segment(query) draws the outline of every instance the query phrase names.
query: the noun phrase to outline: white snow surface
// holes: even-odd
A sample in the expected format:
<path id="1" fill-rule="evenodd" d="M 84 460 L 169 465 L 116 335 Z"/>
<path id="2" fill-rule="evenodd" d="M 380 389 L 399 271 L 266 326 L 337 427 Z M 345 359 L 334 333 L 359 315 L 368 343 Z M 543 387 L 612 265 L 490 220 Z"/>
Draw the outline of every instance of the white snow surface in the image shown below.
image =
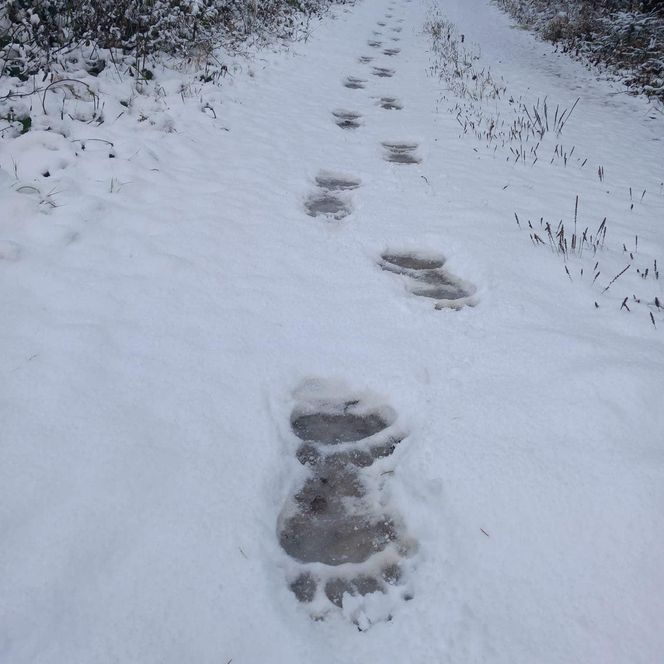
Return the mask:
<path id="1" fill-rule="evenodd" d="M 3 664 L 360 663 L 655 664 L 664 660 L 664 316 L 653 300 L 664 302 L 664 280 L 653 277 L 653 260 L 664 262 L 664 115 L 656 105 L 631 97 L 522 30 L 484 0 L 438 0 L 437 5 L 513 96 L 568 107 L 581 98 L 559 141 L 576 150 L 570 162 L 517 163 L 462 132 L 453 114 L 454 97 L 430 70 L 435 54 L 423 27 L 432 7 L 416 0 L 366 0 L 315 23 L 309 40 L 237 60 L 220 84 L 190 84 L 185 73 L 164 69 L 125 109 L 130 87 L 109 69 L 91 82 L 105 106 L 103 125 L 86 124 L 91 100 L 68 98 L 72 119 L 61 115 L 63 90 L 52 89 L 30 132 L 0 143 L 0 659 Z M 291 563 L 277 541 L 277 519 L 286 499 L 302 479 L 288 422 L 302 381 L 318 381 L 341 396 L 363 393 L 393 409 L 408 436 L 386 462 L 393 471 L 385 490 L 417 545 L 408 582 L 414 598 L 389 607 L 393 617 L 362 631 L 341 611 L 315 622 L 289 590 L 284 572 Z M 477 287 L 475 307 L 437 310 L 375 264 L 385 250 L 443 254 L 452 273 Z M 606 249 L 568 262 L 528 238 L 527 219 L 571 222 L 577 194 L 579 226 L 595 228 L 607 216 Z M 358 178 L 362 186 L 344 194 L 352 213 L 340 221 L 308 216 L 303 207 L 321 169 Z M 384 161 L 384 141 L 414 141 L 422 163 L 405 166 Z M 373 32 L 402 26 L 396 57 L 366 45 Z M 336 108 L 361 112 L 361 128 L 346 132 L 333 123 Z M 384 110 L 376 104 L 380 95 L 398 97 L 404 110 Z M 346 75 L 367 79 L 364 90 L 343 87 Z M 372 65 L 395 69 L 391 79 L 372 76 Z M 602 292 L 627 263 L 631 270 Z M 591 284 L 595 260 L 602 275 Z"/>

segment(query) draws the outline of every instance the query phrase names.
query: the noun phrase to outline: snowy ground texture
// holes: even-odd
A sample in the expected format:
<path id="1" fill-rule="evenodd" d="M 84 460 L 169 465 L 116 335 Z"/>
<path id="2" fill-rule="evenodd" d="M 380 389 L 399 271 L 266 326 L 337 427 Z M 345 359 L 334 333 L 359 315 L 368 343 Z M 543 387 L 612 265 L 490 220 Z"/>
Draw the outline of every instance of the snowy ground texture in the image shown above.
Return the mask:
<path id="1" fill-rule="evenodd" d="M 233 65 L 222 85 L 188 83 L 184 74 L 160 70 L 140 94 L 106 70 L 95 82 L 95 97 L 62 84 L 49 91 L 29 133 L 0 143 L 0 439 L 0 661 L 7 664 L 389 662 L 539 664 L 653 664 L 664 661 L 664 288 L 664 115 L 654 103 L 625 95 L 522 30 L 485 1 L 366 0 L 314 25 L 309 41 Z M 300 565 L 279 545 L 283 511 L 310 473 L 298 459 L 297 416 L 342 408 L 376 410 L 401 443 L 361 472 L 373 488 L 373 512 L 394 515 L 404 576 L 384 593 L 344 594 L 340 606 L 301 604 L 288 587 Z M 575 107 L 560 134 L 552 124 L 536 141 L 523 111 L 542 113 L 546 96 L 549 118 Z M 403 256 L 424 260 L 430 272 L 403 267 Z M 103 102 L 105 123 L 88 122 Z"/>

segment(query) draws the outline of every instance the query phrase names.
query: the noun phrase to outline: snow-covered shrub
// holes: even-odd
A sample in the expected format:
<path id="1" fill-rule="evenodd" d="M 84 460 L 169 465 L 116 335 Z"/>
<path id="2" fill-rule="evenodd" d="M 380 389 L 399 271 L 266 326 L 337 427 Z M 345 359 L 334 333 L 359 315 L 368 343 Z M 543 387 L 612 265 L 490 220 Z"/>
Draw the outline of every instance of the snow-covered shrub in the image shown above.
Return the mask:
<path id="1" fill-rule="evenodd" d="M 0 8 L 0 76 L 11 76 L 23 80 L 50 70 L 54 61 L 60 60 L 69 52 L 83 44 L 104 50 L 113 49 L 136 56 L 137 62 L 154 53 L 184 55 L 205 48 L 210 48 L 224 39 L 235 40 L 254 34 L 268 33 L 283 37 L 292 36 L 303 16 L 318 12 L 330 5 L 335 0 L 7 0 Z M 88 71 L 95 73 L 103 64 L 88 61 Z"/>
<path id="2" fill-rule="evenodd" d="M 615 72 L 628 84 L 647 94 L 664 99 L 664 0 L 496 0 L 498 6 L 504 9 L 521 24 L 537 31 L 542 38 L 560 45 L 564 51 L 587 58 L 596 65 L 605 65 Z"/>

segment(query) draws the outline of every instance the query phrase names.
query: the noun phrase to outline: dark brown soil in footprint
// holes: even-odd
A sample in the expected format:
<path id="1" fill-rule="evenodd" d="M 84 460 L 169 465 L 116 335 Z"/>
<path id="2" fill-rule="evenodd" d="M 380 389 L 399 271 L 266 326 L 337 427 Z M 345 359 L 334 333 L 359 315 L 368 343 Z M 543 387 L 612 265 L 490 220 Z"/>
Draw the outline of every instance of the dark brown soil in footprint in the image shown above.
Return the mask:
<path id="1" fill-rule="evenodd" d="M 355 442 L 376 434 L 389 426 L 390 422 L 377 413 L 360 414 L 350 413 L 314 413 L 295 416 L 291 421 L 291 426 L 295 435 L 303 441 L 323 443 L 329 445 L 333 445 L 348 442 Z"/>
<path id="2" fill-rule="evenodd" d="M 359 180 L 337 175 L 325 173 L 320 173 L 316 178 L 316 183 L 319 187 L 328 191 L 333 191 L 350 190 L 358 188 L 361 184 Z"/>
<path id="3" fill-rule="evenodd" d="M 297 514 L 286 521 L 280 535 L 280 545 L 293 558 L 305 563 L 318 562 L 328 565 L 341 565 L 347 563 L 361 563 L 376 553 L 383 550 L 391 542 L 397 539 L 396 529 L 392 520 L 384 514 L 376 519 L 366 516 Z"/>
<path id="4" fill-rule="evenodd" d="M 387 56 L 394 56 L 400 53 L 400 49 L 398 48 L 390 48 L 383 50 L 383 54 Z"/>
<path id="5" fill-rule="evenodd" d="M 416 155 L 417 144 L 413 143 L 383 143 L 383 145 L 386 150 L 385 159 L 390 162 L 401 164 L 416 164 L 421 162 L 421 158 Z"/>
<path id="6" fill-rule="evenodd" d="M 334 111 L 333 114 L 337 126 L 343 129 L 356 129 L 361 126 L 360 117 L 361 119 L 361 114 L 357 112 L 347 111 Z"/>
<path id="7" fill-rule="evenodd" d="M 344 87 L 351 89 L 364 89 L 367 80 L 354 77 L 347 77 L 343 83 Z"/>
<path id="8" fill-rule="evenodd" d="M 373 75 L 379 77 L 391 77 L 394 75 L 395 71 L 391 69 L 379 67 L 374 67 L 373 71 Z"/>
<path id="9" fill-rule="evenodd" d="M 393 254 L 387 253 L 380 256 L 383 260 L 395 266 L 411 270 L 431 270 L 441 268 L 444 264 L 444 259 L 440 258 L 427 258 L 411 254 Z"/>
<path id="10" fill-rule="evenodd" d="M 388 110 L 402 110 L 403 106 L 400 101 L 395 98 L 391 97 L 382 97 L 379 102 L 379 104 L 383 109 Z"/>
<path id="11" fill-rule="evenodd" d="M 308 214 L 313 217 L 322 216 L 332 217 L 336 219 L 340 219 L 346 216 L 350 213 L 350 208 L 344 201 L 332 195 L 326 193 L 319 195 L 312 196 L 305 202 L 305 207 Z"/>

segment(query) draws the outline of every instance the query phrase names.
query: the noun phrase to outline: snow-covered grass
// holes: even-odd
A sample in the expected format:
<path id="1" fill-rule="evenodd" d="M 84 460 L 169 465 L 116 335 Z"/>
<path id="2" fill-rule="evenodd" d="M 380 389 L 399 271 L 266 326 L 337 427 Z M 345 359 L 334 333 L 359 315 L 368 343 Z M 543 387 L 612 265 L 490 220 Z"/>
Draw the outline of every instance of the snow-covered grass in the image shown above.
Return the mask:
<path id="1" fill-rule="evenodd" d="M 625 95 L 525 31 L 512 30 L 507 17 L 483 0 L 418 2 L 382 0 L 335 8 L 326 20 L 312 22 L 308 41 L 230 58 L 219 85 L 174 68 L 156 67 L 153 80 L 132 80 L 109 70 L 55 87 L 33 98 L 29 132 L 0 140 L 0 458 L 0 660 L 18 664 L 130 662 L 414 662 L 651 664 L 663 658 L 664 461 L 662 456 L 664 343 L 663 281 L 653 263 L 664 261 L 663 116 L 655 103 Z M 381 507 L 398 516 L 410 543 L 407 591 L 345 598 L 343 608 L 316 622 L 287 587 L 297 565 L 279 544 L 279 516 L 306 476 L 290 420 L 303 401 L 303 385 L 328 390 L 327 399 L 361 399 L 390 411 L 389 425 L 405 436 L 379 469 L 388 479 L 380 488 Z M 385 255 L 433 257 L 473 293 L 473 305 L 454 310 L 415 294 L 412 280 L 384 269 Z M 307 204 L 332 176 L 354 186 L 337 192 L 346 216 L 311 215 Z M 394 151 L 417 156 L 410 164 L 387 160 Z M 343 86 L 349 77 L 367 81 L 360 90 Z M 391 78 L 372 75 L 373 66 L 393 69 Z"/>

